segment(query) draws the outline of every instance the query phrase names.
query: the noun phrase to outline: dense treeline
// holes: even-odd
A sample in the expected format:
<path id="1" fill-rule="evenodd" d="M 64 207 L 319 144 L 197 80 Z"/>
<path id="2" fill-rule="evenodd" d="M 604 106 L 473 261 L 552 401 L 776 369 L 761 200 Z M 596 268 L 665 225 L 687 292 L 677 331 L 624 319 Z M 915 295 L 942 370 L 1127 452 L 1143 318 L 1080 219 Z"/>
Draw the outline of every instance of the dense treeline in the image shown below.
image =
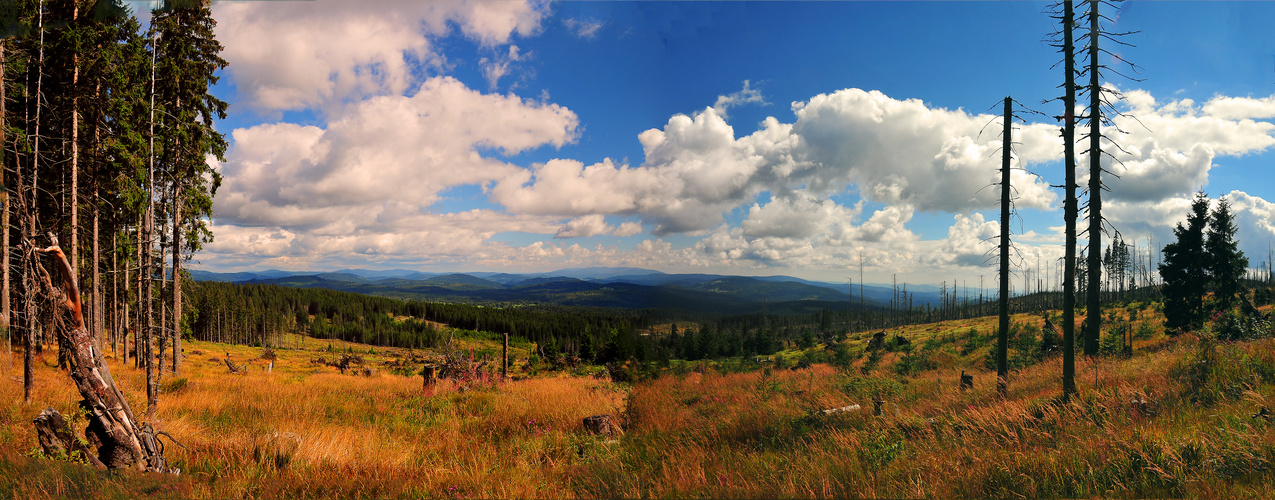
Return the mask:
<path id="1" fill-rule="evenodd" d="M 201 282 L 186 285 L 189 308 L 182 328 L 199 340 L 278 346 L 280 333 L 298 333 L 322 339 L 336 339 L 382 346 L 422 348 L 437 347 L 446 339 L 438 327 L 439 323 L 462 329 L 493 332 L 523 338 L 548 348 L 551 353 L 576 354 L 594 361 L 633 356 L 643 359 L 654 352 L 636 331 L 650 325 L 653 312 L 556 306 L 503 308 L 404 300 L 317 288 L 297 288 L 274 285 Z"/>
<path id="2" fill-rule="evenodd" d="M 177 324 L 184 314 L 179 277 L 181 263 L 212 237 L 207 226 L 220 176 L 209 164 L 209 158 L 223 159 L 227 141 L 212 125 L 226 115 L 227 104 L 208 92 L 224 66 L 208 1 L 165 1 L 154 4 L 146 30 L 122 0 L 19 0 L 0 3 L 0 173 L 4 257 L 1 324 L 10 343 L 21 343 L 28 354 L 58 340 L 50 298 L 39 295 L 36 269 L 46 265 L 33 249 L 56 243 L 64 250 L 82 294 L 86 327 L 98 337 L 99 351 L 113 352 L 148 372 L 148 413 L 154 409 L 161 373 L 180 373 L 180 338 Z"/>

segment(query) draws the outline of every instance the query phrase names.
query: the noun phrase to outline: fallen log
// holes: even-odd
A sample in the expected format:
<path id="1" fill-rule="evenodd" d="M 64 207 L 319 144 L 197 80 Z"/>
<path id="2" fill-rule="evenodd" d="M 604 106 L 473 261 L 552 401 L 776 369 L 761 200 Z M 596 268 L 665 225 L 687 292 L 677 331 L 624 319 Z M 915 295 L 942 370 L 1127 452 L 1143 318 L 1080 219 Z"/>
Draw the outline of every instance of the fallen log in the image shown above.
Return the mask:
<path id="1" fill-rule="evenodd" d="M 57 333 L 64 338 L 70 351 L 68 357 L 69 373 L 83 399 L 81 405 L 87 408 L 88 433 L 97 435 L 91 437 L 101 444 L 97 451 L 97 457 L 107 468 L 130 468 L 146 471 L 177 473 L 177 469 L 168 467 L 162 456 L 162 446 L 148 446 L 147 439 L 154 442 L 154 433 L 143 433 L 149 425 L 139 424 L 127 401 L 117 387 L 104 360 L 84 322 L 81 297 L 70 265 L 54 236 L 50 234 L 53 244 L 46 248 L 32 250 L 54 257 L 62 274 L 62 288 L 55 286 L 47 270 L 38 260 L 34 266 L 43 295 L 59 308 Z"/>
<path id="2" fill-rule="evenodd" d="M 245 374 L 247 371 L 247 364 L 237 366 L 230 361 L 229 359 L 225 359 L 224 362 L 227 366 L 230 373 L 235 374 Z"/>
<path id="3" fill-rule="evenodd" d="M 847 406 L 827 409 L 820 410 L 823 415 L 829 415 L 846 412 L 856 412 L 862 410 L 859 404 L 855 404 Z"/>

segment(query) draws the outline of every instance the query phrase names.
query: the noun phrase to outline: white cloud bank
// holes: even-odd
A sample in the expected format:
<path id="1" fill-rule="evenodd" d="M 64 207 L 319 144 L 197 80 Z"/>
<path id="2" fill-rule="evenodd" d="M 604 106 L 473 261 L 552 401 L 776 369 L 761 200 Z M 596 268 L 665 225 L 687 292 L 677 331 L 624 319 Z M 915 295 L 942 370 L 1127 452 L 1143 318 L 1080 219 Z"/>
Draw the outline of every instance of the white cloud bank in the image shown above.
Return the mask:
<path id="1" fill-rule="evenodd" d="M 214 4 L 214 16 L 218 21 L 217 36 L 225 48 L 222 55 L 230 63 L 229 70 L 245 103 L 254 108 L 267 111 L 323 108 L 368 96 L 398 94 L 411 89 L 421 66 L 439 68 L 448 65 L 447 57 L 435 49 L 432 39 L 447 35 L 453 28 L 486 46 L 504 45 L 515 35 L 527 36 L 537 32 L 546 13 L 545 5 L 531 2 L 496 0 L 445 0 L 421 2 L 390 0 L 326 0 L 315 2 L 222 2 Z"/>
<path id="2" fill-rule="evenodd" d="M 826 277 L 826 270 L 856 268 L 861 254 L 871 269 L 928 275 L 979 272 L 999 224 L 978 213 L 996 207 L 998 117 L 931 107 L 917 99 L 897 99 L 876 91 L 845 89 L 792 103 L 790 123 L 768 117 L 755 132 L 738 138 L 726 114 L 734 106 L 766 103 L 760 92 L 749 84 L 692 115 L 679 115 L 637 136 L 646 156 L 640 165 L 561 158 L 526 167 L 498 158 L 546 146 L 558 148 L 575 141 L 583 128 L 574 112 L 556 104 L 473 90 L 446 74 L 451 63 L 432 41 L 456 30 L 495 54 L 481 67 L 492 89 L 527 55 L 508 42 L 537 32 L 546 14 L 542 3 L 460 2 L 323 2 L 300 5 L 282 2 L 218 3 L 215 10 L 232 77 L 244 102 L 261 111 L 322 110 L 324 125 L 269 123 L 235 130 L 216 207 L 216 240 L 203 255 L 223 267 L 343 267 L 365 263 L 534 269 L 538 266 L 613 265 L 656 267 L 667 270 L 807 270 Z M 1108 181 L 1107 214 L 1122 230 L 1167 234 L 1193 191 L 1207 184 L 1216 157 L 1252 154 L 1275 145 L 1275 99 L 1217 96 L 1202 105 L 1186 100 L 1158 103 L 1148 92 L 1126 91 L 1136 122 L 1116 120 L 1125 128 L 1122 179 Z M 1041 170 L 1058 184 L 1061 144 L 1056 124 L 1018 125 L 1015 166 Z M 1242 191 L 1229 192 L 1244 238 L 1273 236 L 1271 203 Z M 1019 209 L 1057 210 L 1058 195 L 1046 181 L 1016 170 L 1013 179 Z M 447 189 L 479 185 L 491 206 L 453 213 L 433 213 L 430 208 Z M 917 213 L 952 213 L 945 239 L 925 241 L 907 227 Z M 1032 234 L 1021 239 L 1021 258 L 1028 263 L 1058 258 L 1056 238 Z M 603 234 L 631 238 L 647 230 L 654 235 L 629 248 L 571 243 Z M 491 238 L 509 232 L 542 234 L 547 239 L 517 246 Z M 593 37 L 602 26 L 581 21 L 564 25 L 583 38 Z M 847 194 L 859 196 L 852 206 L 835 201 Z M 660 236 L 679 235 L 677 247 Z"/>

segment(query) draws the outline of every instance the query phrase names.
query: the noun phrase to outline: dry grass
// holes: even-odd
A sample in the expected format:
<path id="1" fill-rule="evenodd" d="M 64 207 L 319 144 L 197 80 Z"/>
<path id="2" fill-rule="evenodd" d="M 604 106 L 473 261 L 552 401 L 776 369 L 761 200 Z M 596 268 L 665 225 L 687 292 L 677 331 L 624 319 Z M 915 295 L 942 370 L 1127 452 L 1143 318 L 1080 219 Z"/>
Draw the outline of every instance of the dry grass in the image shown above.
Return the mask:
<path id="1" fill-rule="evenodd" d="M 313 365 L 308 360 L 322 353 L 281 349 L 269 374 L 257 348 L 189 342 L 181 379 L 166 381 L 154 425 L 178 438 L 189 450 L 169 445 L 166 456 L 185 472 L 180 477 L 160 479 L 118 475 L 116 493 L 124 497 L 145 483 L 164 483 L 177 496 L 193 498 L 506 497 L 572 496 L 562 472 L 605 448 L 600 438 L 584 435 L 581 419 L 598 413 L 619 416 L 625 394 L 613 384 L 589 378 L 537 378 L 463 391 L 446 380 L 426 393 L 421 378 L 380 373 L 371 377 L 341 375 L 332 368 Z M 70 414 L 78 397 L 66 376 L 50 366 L 54 359 L 49 352 L 38 362 L 33 404 L 22 404 L 21 383 L 10 378 L 21 373 L 0 360 L 0 408 L 0 463 L 25 477 L 0 481 L 0 485 L 12 487 L 14 498 L 71 497 L 81 476 L 65 475 L 66 466 L 44 471 L 52 462 L 21 457 L 36 446 L 30 420 L 45 405 Z M 112 371 L 136 412 L 144 411 L 144 376 L 140 371 L 111 363 Z M 276 434 L 296 433 L 302 440 L 285 465 L 260 456 Z M 221 361 L 229 353 L 233 361 L 253 365 L 245 375 L 231 375 Z M 110 481 L 99 494 L 113 495 Z"/>
<path id="2" fill-rule="evenodd" d="M 70 413 L 78 397 L 48 352 L 38 364 L 34 404 L 21 403 L 20 370 L 10 370 L 0 358 L 0 493 L 15 498 L 119 497 L 251 498 L 808 497 L 1152 497 L 1275 498 L 1275 428 L 1249 415 L 1275 399 L 1275 340 L 1222 344 L 1159 335 L 1138 342 L 1134 357 L 1077 361 L 1080 395 L 1065 403 L 1058 400 L 1061 362 L 1055 357 L 1012 373 L 1008 397 L 1002 401 L 994 392 L 994 374 L 981 369 L 986 348 L 952 355 L 971 327 L 990 332 L 990 319 L 913 326 L 900 330 L 918 346 L 931 338 L 943 339 L 944 365 L 908 378 L 889 369 L 901 354 L 889 353 L 869 376 L 860 375 L 861 360 L 845 372 L 820 364 L 801 370 L 772 369 L 726 375 L 704 368 L 629 386 L 577 377 L 533 378 L 461 391 L 449 382 L 424 391 L 420 378 L 381 372 L 371 377 L 343 375 L 309 361 L 327 353 L 327 340 L 286 339 L 269 374 L 259 348 L 190 342 L 181 379 L 166 378 L 155 426 L 179 438 L 189 450 L 169 446 L 168 457 L 185 472 L 177 477 L 123 473 L 102 475 L 80 465 L 24 456 L 36 446 L 30 420 L 45 405 Z M 626 432 L 618 441 L 585 434 L 581 418 L 606 413 L 623 422 Z M 144 410 L 142 373 L 113 363 L 112 369 L 135 409 Z M 337 343 L 335 350 L 358 352 L 373 363 L 404 356 L 404 352 Z M 221 361 L 226 357 L 253 366 L 246 375 L 231 375 Z M 975 373 L 976 387 L 968 392 L 956 389 L 960 370 Z M 827 416 L 817 410 L 854 404 L 862 409 Z M 881 416 L 871 414 L 876 396 L 887 401 Z M 293 451 L 288 447 L 285 432 L 301 436 Z M 1015 321 L 1040 321 L 1039 317 L 1023 315 Z M 849 340 L 857 349 L 867 338 Z"/>

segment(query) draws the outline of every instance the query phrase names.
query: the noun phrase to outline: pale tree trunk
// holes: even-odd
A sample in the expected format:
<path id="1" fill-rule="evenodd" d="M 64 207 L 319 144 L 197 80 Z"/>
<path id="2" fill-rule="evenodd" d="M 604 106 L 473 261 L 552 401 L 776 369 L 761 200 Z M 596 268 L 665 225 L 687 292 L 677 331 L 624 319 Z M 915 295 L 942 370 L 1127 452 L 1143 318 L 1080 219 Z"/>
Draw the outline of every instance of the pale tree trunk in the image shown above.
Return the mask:
<path id="1" fill-rule="evenodd" d="M 38 181 L 40 150 L 40 129 L 43 51 L 44 34 L 43 25 L 43 0 L 38 5 L 39 48 L 37 64 L 37 81 L 35 97 L 35 119 L 32 162 L 32 169 L 30 197 L 25 205 L 26 210 L 25 215 L 27 226 L 25 233 L 25 241 L 31 241 L 35 236 L 35 208 L 38 204 Z M 35 308 L 31 291 L 34 290 L 34 278 L 32 268 L 35 264 L 33 252 L 28 250 L 24 252 L 24 285 L 27 319 L 26 345 L 24 359 L 24 401 L 30 402 L 33 377 L 33 364 L 34 334 L 37 324 Z"/>
<path id="2" fill-rule="evenodd" d="M 172 256 L 173 278 L 172 291 L 173 295 L 173 316 L 172 365 L 173 377 L 179 376 L 182 357 L 181 336 L 182 302 L 181 277 L 181 239 L 180 224 L 182 216 L 182 198 L 179 189 L 174 198 L 173 231 L 173 252 Z"/>
<path id="3" fill-rule="evenodd" d="M 120 326 L 121 334 L 119 339 L 123 353 L 123 364 L 127 365 L 129 361 L 130 351 L 128 343 L 129 333 L 136 329 L 136 324 L 133 320 L 130 309 L 129 302 L 131 295 L 131 275 L 127 259 L 123 268 L 124 274 L 123 279 L 124 289 L 124 293 L 122 297 L 117 297 L 117 302 L 122 302 L 122 314 L 120 317 Z M 120 269 L 117 265 L 116 270 Z"/>
<path id="4" fill-rule="evenodd" d="M 106 333 L 105 326 L 106 313 L 101 278 L 100 232 L 101 200 L 99 176 L 95 175 L 93 183 L 93 283 L 93 332 L 98 341 L 97 345 L 100 351 Z M 102 118 L 101 106 L 98 106 L 98 113 L 93 125 L 94 169 L 100 172 L 103 157 L 101 149 L 100 137 Z M 95 95 L 101 97 L 101 85 L 99 81 L 95 89 Z"/>
<path id="5" fill-rule="evenodd" d="M 151 274 L 154 228 L 154 191 L 155 187 L 154 164 L 155 159 L 154 142 L 155 108 L 155 72 L 158 47 L 153 36 L 152 41 L 152 68 L 150 98 L 149 166 L 148 171 L 148 201 L 143 242 L 146 246 L 141 266 L 144 286 L 138 290 L 144 293 L 144 323 L 146 342 L 146 347 L 147 411 L 147 415 L 155 415 L 158 392 L 157 381 L 154 371 L 154 354 L 151 350 L 154 324 L 153 303 L 153 278 Z"/>
<path id="6" fill-rule="evenodd" d="M 137 225 L 134 231 L 136 242 L 135 249 L 136 275 L 136 286 L 137 308 L 133 315 L 134 361 L 135 369 L 145 369 L 143 362 L 145 358 L 143 343 L 145 336 L 143 325 L 144 304 L 143 269 L 142 251 L 144 240 L 143 222 L 145 217 L 144 212 L 138 215 Z"/>
<path id="7" fill-rule="evenodd" d="M 76 275 L 78 281 L 79 260 L 78 235 L 79 231 L 78 220 L 78 171 L 79 149 L 78 137 L 79 127 L 78 86 L 79 67 L 78 62 L 78 53 L 74 53 L 72 60 L 73 65 L 72 80 L 70 89 L 72 96 L 70 139 L 71 150 L 70 157 L 70 178 L 71 182 L 69 207 L 70 215 L 70 234 L 69 259 L 72 270 Z M 73 2 L 72 16 L 72 25 L 78 20 L 78 0 Z"/>
<path id="8" fill-rule="evenodd" d="M 93 278 L 92 305 L 92 331 L 95 341 L 95 345 L 100 352 L 104 339 L 102 302 L 102 293 L 100 282 L 101 276 L 99 262 L 100 258 L 99 233 L 99 226 L 100 222 L 99 211 L 95 200 L 93 208 L 92 273 Z"/>
<path id="9" fill-rule="evenodd" d="M 5 43 L 0 39 L 0 212 L 0 230 L 3 240 L 2 244 L 3 258 L 0 258 L 0 272 L 3 276 L 0 288 L 0 328 L 5 331 L 7 348 L 6 353 L 10 370 L 13 366 L 12 348 L 10 289 L 10 264 L 9 205 L 8 186 L 4 181 L 5 177 L 6 159 L 3 147 L 6 143 L 6 122 L 7 118 L 5 80 L 4 74 L 5 64 Z"/>
<path id="10" fill-rule="evenodd" d="M 119 294 L 118 279 L 119 266 L 118 265 L 118 246 L 114 239 L 112 239 L 112 270 L 111 274 L 112 280 L 112 290 L 111 290 L 113 301 L 111 309 L 112 313 L 111 329 L 112 333 L 111 342 L 115 359 L 120 360 L 118 344 L 120 337 L 120 303 L 123 302 Z M 124 363 L 128 362 L 125 358 Z"/>

